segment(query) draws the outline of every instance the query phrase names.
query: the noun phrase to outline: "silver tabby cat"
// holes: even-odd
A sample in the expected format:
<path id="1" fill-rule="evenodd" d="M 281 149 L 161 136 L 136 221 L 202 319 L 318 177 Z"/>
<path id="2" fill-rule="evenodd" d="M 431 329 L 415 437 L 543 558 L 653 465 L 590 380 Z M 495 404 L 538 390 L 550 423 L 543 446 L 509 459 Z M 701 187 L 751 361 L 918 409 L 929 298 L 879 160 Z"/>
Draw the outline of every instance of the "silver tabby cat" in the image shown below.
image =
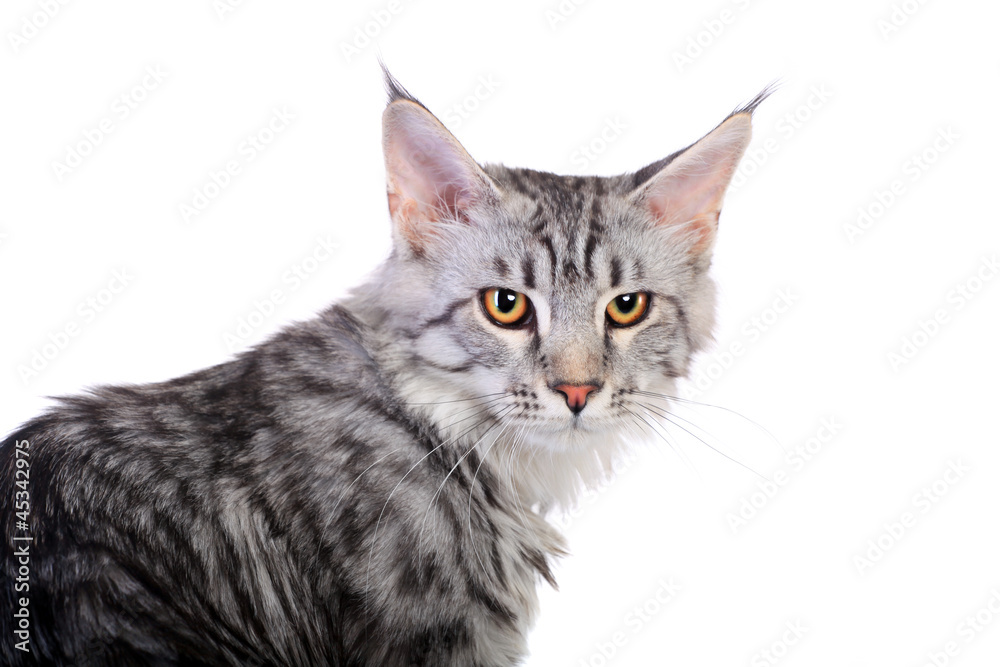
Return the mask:
<path id="1" fill-rule="evenodd" d="M 551 560 L 563 553 L 561 537 L 545 520 L 546 513 L 568 505 L 582 486 L 602 481 L 629 435 L 665 401 L 712 333 L 715 291 L 708 273 L 723 195 L 751 136 L 751 115 L 766 91 L 692 145 L 636 172 L 614 177 L 570 177 L 475 162 L 429 110 L 386 74 L 389 100 L 382 122 L 394 251 L 367 283 L 311 321 L 293 325 L 224 364 L 152 385 L 104 387 L 66 399 L 10 436 L 0 447 L 3 546 L 0 662 L 7 664 L 106 665 L 179 665 L 502 666 L 520 663 L 537 609 L 536 585 L 551 578 Z M 27 530 L 14 524 L 16 460 L 30 460 L 30 514 Z M 16 648 L 18 625 L 12 614 L 22 597 L 30 600 L 30 653 Z M 18 584 L 18 535 L 32 535 L 28 586 Z"/>

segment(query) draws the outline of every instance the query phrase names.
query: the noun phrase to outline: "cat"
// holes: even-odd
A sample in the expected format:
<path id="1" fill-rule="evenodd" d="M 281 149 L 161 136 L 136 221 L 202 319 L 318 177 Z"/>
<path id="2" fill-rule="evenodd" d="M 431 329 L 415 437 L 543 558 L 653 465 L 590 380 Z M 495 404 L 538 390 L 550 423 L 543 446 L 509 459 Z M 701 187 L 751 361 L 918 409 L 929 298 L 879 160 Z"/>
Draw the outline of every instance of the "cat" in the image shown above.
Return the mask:
<path id="1" fill-rule="evenodd" d="M 769 93 L 768 88 L 693 144 L 633 173 L 613 177 L 567 176 L 499 165 L 479 165 L 432 113 L 385 70 L 389 101 L 383 115 L 383 145 L 394 250 L 366 283 L 313 319 L 286 327 L 264 342 L 219 365 L 154 385 L 100 387 L 65 399 L 9 436 L 0 447 L 3 548 L 0 658 L 4 664 L 107 665 L 178 665 L 507 666 L 522 662 L 542 580 L 554 586 L 552 567 L 565 545 L 545 515 L 570 505 L 579 489 L 602 481 L 643 421 L 665 413 L 676 384 L 712 335 L 715 285 L 708 274 L 722 199 L 751 135 L 751 115 Z"/>

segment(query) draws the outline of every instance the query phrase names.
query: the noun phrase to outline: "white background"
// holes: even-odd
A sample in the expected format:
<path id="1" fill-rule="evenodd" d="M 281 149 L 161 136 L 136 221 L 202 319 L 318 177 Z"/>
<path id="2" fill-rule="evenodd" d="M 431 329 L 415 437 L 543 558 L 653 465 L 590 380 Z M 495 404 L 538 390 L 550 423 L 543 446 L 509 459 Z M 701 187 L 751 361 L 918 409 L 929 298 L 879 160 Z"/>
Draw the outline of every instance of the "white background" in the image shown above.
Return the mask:
<path id="1" fill-rule="evenodd" d="M 787 475 L 768 499 L 762 479 L 675 428 L 669 431 L 679 455 L 661 439 L 642 449 L 611 486 L 584 499 L 578 516 L 565 522 L 573 554 L 558 566 L 559 593 L 543 588 L 541 619 L 530 638 L 530 665 L 925 665 L 996 665 L 1000 655 L 1000 460 L 996 423 L 1000 282 L 986 264 L 1000 252 L 996 205 L 998 6 L 988 2 L 656 2 L 470 3 L 437 1 L 334 3 L 246 1 L 230 11 L 221 3 L 69 2 L 48 19 L 35 1 L 7 0 L 0 15 L 0 197 L 1 429 L 8 432 L 46 406 L 45 396 L 76 392 L 87 385 L 166 379 L 228 358 L 227 338 L 277 289 L 283 299 L 237 348 L 256 342 L 288 322 L 309 317 L 357 283 L 387 254 L 390 243 L 379 132 L 384 95 L 376 60 L 379 51 L 396 76 L 446 122 L 476 159 L 564 172 L 610 174 L 634 170 L 693 141 L 775 78 L 785 83 L 756 113 L 754 145 L 723 212 L 714 270 L 721 294 L 717 350 L 703 357 L 685 395 L 735 411 L 768 430 L 791 454 L 788 460 L 755 424 L 723 410 L 697 406 L 682 413 L 711 435 L 703 439 L 768 478 Z M 180 212 L 230 159 L 241 169 L 200 214 L 185 222 Z M 296 117 L 251 161 L 239 147 L 283 108 Z M 107 117 L 113 129 L 67 174 L 55 170 Z M 861 208 L 874 212 L 868 228 L 850 236 Z M 332 259 L 317 249 L 327 237 L 340 246 Z M 294 289 L 286 271 L 313 269 Z M 357 35 L 366 27 L 378 37 L 367 45 Z M 681 587 L 669 601 L 661 580 Z M 123 93 L 136 107 L 121 118 Z M 163 71 L 162 82 L 146 77 L 146 67 Z M 796 448 L 814 450 L 804 466 Z M 87 299 L 105 300 L 92 315 Z"/>

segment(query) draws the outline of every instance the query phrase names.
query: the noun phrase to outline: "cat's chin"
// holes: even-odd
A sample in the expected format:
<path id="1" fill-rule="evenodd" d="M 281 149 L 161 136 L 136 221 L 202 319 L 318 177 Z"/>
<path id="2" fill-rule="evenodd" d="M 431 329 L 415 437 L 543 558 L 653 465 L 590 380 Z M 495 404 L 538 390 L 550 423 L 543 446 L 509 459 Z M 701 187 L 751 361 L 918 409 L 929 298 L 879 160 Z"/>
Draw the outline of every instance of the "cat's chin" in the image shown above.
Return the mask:
<path id="1" fill-rule="evenodd" d="M 536 426 L 524 438 L 526 445 L 534 449 L 550 452 L 573 453 L 602 451 L 611 443 L 619 444 L 622 440 L 619 435 L 621 429 L 614 424 L 592 421 L 574 420 L 560 423 L 554 420 L 550 425 Z"/>
<path id="2" fill-rule="evenodd" d="M 589 430 L 567 428 L 547 430 L 537 429 L 518 438 L 518 445 L 514 450 L 520 499 L 530 505 L 538 505 L 544 510 L 564 511 L 573 508 L 582 490 L 596 488 L 609 480 L 615 467 L 627 453 L 627 442 L 618 431 L 613 429 Z"/>
<path id="3" fill-rule="evenodd" d="M 532 425 L 531 436 L 527 438 L 533 445 L 547 450 L 562 451 L 576 451 L 582 449 L 589 450 L 611 437 L 620 430 L 620 426 L 605 423 L 594 420 L 589 421 L 575 419 L 571 420 L 553 420 L 549 423 L 540 425 L 536 423 Z"/>

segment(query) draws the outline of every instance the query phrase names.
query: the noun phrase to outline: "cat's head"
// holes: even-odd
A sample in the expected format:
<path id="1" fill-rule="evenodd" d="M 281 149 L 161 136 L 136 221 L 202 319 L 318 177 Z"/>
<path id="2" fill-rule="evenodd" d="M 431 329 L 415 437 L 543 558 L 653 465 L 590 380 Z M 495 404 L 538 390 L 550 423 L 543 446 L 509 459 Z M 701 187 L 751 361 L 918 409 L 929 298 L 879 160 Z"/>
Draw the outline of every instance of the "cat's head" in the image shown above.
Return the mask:
<path id="1" fill-rule="evenodd" d="M 714 318 L 714 285 L 708 273 L 724 193 L 751 136 L 751 113 L 767 92 L 733 113 L 695 144 L 632 173 L 614 177 L 576 177 L 477 163 L 441 122 L 387 73 L 390 100 L 383 117 L 383 143 L 388 179 L 388 196 L 395 248 L 381 275 L 380 306 L 386 324 L 403 338 L 404 366 L 414 370 L 409 399 L 437 405 L 436 417 L 471 425 L 463 416 L 485 413 L 499 419 L 507 433 L 521 433 L 538 446 L 564 451 L 584 447 L 607 434 L 634 431 L 647 412 L 638 405 L 651 402 L 642 392 L 673 394 L 675 379 L 687 374 L 692 356 L 710 339 Z"/>

